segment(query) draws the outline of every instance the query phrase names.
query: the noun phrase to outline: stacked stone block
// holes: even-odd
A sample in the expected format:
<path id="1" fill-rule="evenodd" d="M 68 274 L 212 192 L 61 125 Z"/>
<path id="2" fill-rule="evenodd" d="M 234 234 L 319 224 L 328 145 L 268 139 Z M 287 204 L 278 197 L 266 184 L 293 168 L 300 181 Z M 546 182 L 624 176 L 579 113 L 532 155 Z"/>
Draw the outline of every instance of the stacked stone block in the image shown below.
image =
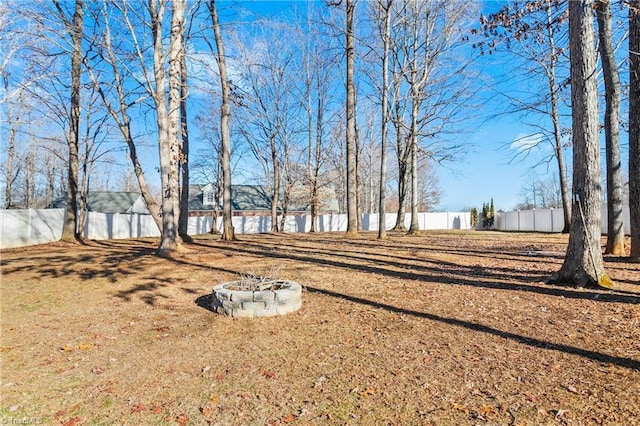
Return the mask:
<path id="1" fill-rule="evenodd" d="M 213 294 L 211 307 L 215 311 L 221 314 L 234 317 L 263 317 L 280 315 L 284 315 L 298 310 L 302 306 L 301 297 L 302 289 L 299 283 L 288 281 L 277 282 L 279 289 L 274 290 L 246 291 L 242 290 L 232 290 L 228 287 L 233 287 L 237 282 L 226 283 L 218 285 L 213 288 Z"/>

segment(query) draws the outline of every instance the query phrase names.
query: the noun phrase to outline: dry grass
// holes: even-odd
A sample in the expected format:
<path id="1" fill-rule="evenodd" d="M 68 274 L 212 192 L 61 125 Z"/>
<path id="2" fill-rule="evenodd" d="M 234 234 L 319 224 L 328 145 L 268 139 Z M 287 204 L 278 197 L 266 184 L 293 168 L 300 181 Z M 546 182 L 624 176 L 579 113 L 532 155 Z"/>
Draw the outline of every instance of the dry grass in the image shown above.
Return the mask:
<path id="1" fill-rule="evenodd" d="M 431 232 L 414 238 L 392 233 L 390 240 L 378 241 L 372 233 L 348 239 L 341 234 L 242 236 L 239 242 L 225 243 L 213 237 L 201 236 L 177 259 L 154 257 L 155 240 L 91 242 L 80 246 L 57 244 L 2 251 L 1 422 L 36 421 L 47 424 L 217 424 L 221 425 L 312 424 L 557 425 L 631 425 L 640 423 L 640 266 L 615 258 L 606 259 L 607 272 L 619 284 L 615 291 L 562 288 L 542 283 L 561 266 L 567 236 L 478 232 Z M 243 274 L 279 270 L 278 278 L 298 281 L 305 287 L 302 309 L 288 316 L 257 319 L 230 319 L 207 310 L 212 286 L 239 278 Z"/>

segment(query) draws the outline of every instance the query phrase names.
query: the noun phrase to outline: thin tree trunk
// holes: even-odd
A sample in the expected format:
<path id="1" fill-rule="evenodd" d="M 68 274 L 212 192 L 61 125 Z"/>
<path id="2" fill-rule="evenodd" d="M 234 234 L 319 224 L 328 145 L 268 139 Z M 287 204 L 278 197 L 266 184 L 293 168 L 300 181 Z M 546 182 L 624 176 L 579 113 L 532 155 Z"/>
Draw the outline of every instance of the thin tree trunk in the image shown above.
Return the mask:
<path id="1" fill-rule="evenodd" d="M 318 96 L 318 108 L 316 120 L 316 139 L 315 152 L 314 167 L 312 183 L 312 195 L 311 218 L 311 225 L 313 230 L 316 231 L 316 224 L 319 212 L 319 193 L 318 189 L 321 160 L 322 136 L 323 128 L 323 113 L 324 105 L 321 92 L 320 77 L 318 76 L 317 88 Z"/>
<path id="2" fill-rule="evenodd" d="M 347 193 L 347 213 L 348 221 L 346 234 L 349 236 L 356 235 L 358 231 L 357 188 L 356 165 L 355 102 L 354 69 L 355 56 L 354 33 L 354 26 L 353 22 L 355 5 L 353 0 L 346 0 L 346 86 L 347 97 L 346 102 L 346 167 L 347 177 L 346 181 Z"/>
<path id="3" fill-rule="evenodd" d="M 631 257 L 640 263 L 640 0 L 629 0 L 629 69 L 630 73 L 629 94 L 629 197 L 631 241 Z"/>
<path id="4" fill-rule="evenodd" d="M 412 118 L 410 142 L 411 158 L 411 222 L 408 234 L 411 235 L 415 235 L 419 233 L 418 212 L 418 190 L 417 167 L 417 151 L 418 147 L 417 136 L 417 126 L 418 104 L 417 95 L 412 93 Z M 412 89 L 412 91 L 418 89 Z"/>
<path id="5" fill-rule="evenodd" d="M 378 211 L 379 213 L 378 234 L 378 239 L 386 239 L 387 235 L 386 227 L 385 208 L 386 201 L 387 155 L 386 156 L 387 144 L 388 114 L 388 63 L 389 59 L 390 27 L 392 0 L 387 0 L 386 5 L 383 7 L 385 12 L 384 19 L 383 42 L 383 59 L 382 64 L 383 72 L 382 79 L 383 81 L 381 97 L 381 162 L 380 174 Z"/>
<path id="6" fill-rule="evenodd" d="M 212 213 L 212 226 L 210 232 L 212 234 L 220 234 L 218 227 L 219 208 L 219 204 L 221 196 L 221 190 L 222 188 L 218 179 L 215 185 L 214 202 Z M 221 172 L 219 169 L 217 175 L 219 177 Z"/>
<path id="7" fill-rule="evenodd" d="M 223 227 L 222 240 L 236 240 L 232 221 L 231 190 L 230 142 L 230 113 L 231 115 L 230 96 L 231 92 L 227 75 L 226 62 L 215 2 L 215 0 L 210 0 L 209 9 L 211 15 L 217 49 L 218 53 L 217 60 L 220 76 L 222 92 L 221 119 L 221 163 L 223 175 Z"/>
<path id="8" fill-rule="evenodd" d="M 612 18 L 609 0 L 597 0 L 596 9 L 598 25 L 599 47 L 605 85 L 605 96 L 606 102 L 605 123 L 607 193 L 607 241 L 605 253 L 616 255 L 625 255 L 624 238 L 624 230 L 622 214 L 623 203 L 622 178 L 619 138 L 620 81 L 612 43 Z"/>
<path id="9" fill-rule="evenodd" d="M 555 37 L 552 22 L 551 0 L 547 0 L 546 10 L 547 16 L 547 36 L 549 41 L 551 56 L 548 74 L 548 79 L 550 95 L 551 116 L 554 132 L 554 145 L 555 155 L 558 167 L 558 171 L 563 211 L 564 223 L 562 233 L 568 233 L 570 230 L 571 216 L 571 205 L 567 180 L 566 167 L 564 159 L 562 141 L 560 122 L 560 118 L 558 110 L 558 88 L 556 84 L 556 69 L 557 55 L 555 44 Z"/>
<path id="10" fill-rule="evenodd" d="M 78 192 L 79 142 L 80 97 L 83 26 L 84 22 L 83 15 L 83 0 L 76 0 L 72 26 L 69 30 L 73 41 L 73 48 L 71 70 L 71 76 L 70 123 L 68 141 L 69 152 L 68 155 L 68 168 L 67 205 L 61 240 L 69 242 L 72 241 L 79 241 L 81 237 L 78 227 L 78 215 L 77 196 Z"/>
<path id="11" fill-rule="evenodd" d="M 13 161 L 15 157 L 15 138 L 17 131 L 16 127 L 18 118 L 14 120 L 13 113 L 14 105 L 12 101 L 8 101 L 8 114 L 7 114 L 9 129 L 9 135 L 7 151 L 7 155 L 5 179 L 6 183 L 5 188 L 5 197 L 4 208 L 7 209 L 11 208 L 12 202 L 12 184 L 14 180 L 13 173 Z M 7 94 L 9 90 L 9 82 L 7 74 L 3 74 L 5 94 Z"/>
<path id="12" fill-rule="evenodd" d="M 270 140 L 271 156 L 273 168 L 273 184 L 271 206 L 271 225 L 270 232 L 278 233 L 277 211 L 279 199 L 280 179 L 280 168 L 278 158 L 278 154 L 275 142 L 275 136 L 271 135 Z"/>
<path id="13" fill-rule="evenodd" d="M 309 201 L 311 217 L 310 232 L 315 232 L 315 223 L 313 215 L 314 206 L 313 169 L 312 165 L 313 151 L 313 134 L 312 130 L 313 126 L 312 89 L 311 91 L 312 77 L 310 77 L 310 67 L 309 63 L 306 63 L 305 75 L 306 91 L 306 101 L 307 123 L 308 134 L 307 147 L 307 178 L 309 193 Z"/>
<path id="14" fill-rule="evenodd" d="M 398 161 L 398 207 L 395 225 L 393 229 L 397 231 L 406 231 L 405 220 L 405 210 L 407 189 L 408 157 L 409 153 L 402 135 L 402 128 L 403 124 L 400 104 L 398 99 L 400 95 L 399 93 L 400 83 L 396 77 L 394 80 L 394 96 L 395 100 L 394 107 L 394 123 L 396 131 L 397 163 Z"/>
<path id="15" fill-rule="evenodd" d="M 129 155 L 138 184 L 141 193 L 147 207 L 158 229 L 162 230 L 162 220 L 160 216 L 160 208 L 153 196 L 150 188 L 147 182 L 137 154 L 137 149 L 131 131 L 131 121 L 128 111 L 128 105 L 125 94 L 121 75 L 117 65 L 118 61 L 112 48 L 109 21 L 109 17 L 105 9 L 102 10 L 105 25 L 104 44 L 107 56 L 106 59 L 110 66 L 113 73 L 113 83 L 118 95 L 119 108 L 119 112 L 114 109 L 92 71 L 88 64 L 84 64 L 89 71 L 89 75 L 92 81 L 103 101 L 108 111 L 118 126 L 125 142 L 127 144 Z"/>
<path id="16" fill-rule="evenodd" d="M 179 221 L 179 234 L 183 241 L 191 241 L 192 239 L 188 234 L 189 210 L 189 189 L 190 185 L 189 162 L 189 138 L 187 112 L 187 98 L 188 94 L 186 57 L 184 49 L 180 59 L 180 72 L 181 76 L 180 83 L 180 109 L 181 131 L 181 156 L 180 160 L 181 172 L 180 214 Z"/>
<path id="17" fill-rule="evenodd" d="M 558 273 L 550 281 L 583 287 L 597 285 L 604 276 L 604 271 L 600 240 L 601 201 L 599 133 L 596 61 L 592 8 L 592 1 L 571 1 L 569 5 L 569 34 L 571 78 L 573 150 L 573 172 L 574 204 L 568 246 L 563 265 Z"/>

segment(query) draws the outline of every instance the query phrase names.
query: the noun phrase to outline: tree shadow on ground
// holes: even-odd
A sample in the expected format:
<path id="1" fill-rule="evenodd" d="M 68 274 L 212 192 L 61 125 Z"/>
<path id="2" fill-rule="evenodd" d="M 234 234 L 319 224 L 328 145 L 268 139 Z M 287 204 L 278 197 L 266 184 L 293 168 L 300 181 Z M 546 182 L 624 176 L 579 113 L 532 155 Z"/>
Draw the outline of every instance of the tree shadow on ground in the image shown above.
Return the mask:
<path id="1" fill-rule="evenodd" d="M 212 298 L 213 298 L 212 294 L 206 294 L 200 296 L 195 300 L 195 304 L 201 308 L 202 308 L 213 313 L 218 314 L 211 308 Z"/>
<path id="2" fill-rule="evenodd" d="M 545 285 L 536 286 L 525 283 L 521 272 L 506 268 L 483 268 L 483 275 L 474 273 L 476 266 L 468 266 L 451 263 L 459 271 L 455 273 L 443 274 L 444 270 L 438 266 L 413 265 L 390 261 L 362 258 L 356 253 L 340 256 L 328 247 L 323 253 L 316 252 L 316 256 L 303 255 L 271 249 L 266 249 L 251 242 L 244 242 L 237 244 L 224 246 L 224 250 L 240 254 L 245 254 L 283 260 L 290 260 L 319 265 L 360 271 L 360 272 L 384 275 L 395 278 L 453 285 L 459 285 L 511 291 L 527 292 L 573 299 L 632 304 L 640 304 L 640 294 L 625 292 L 614 292 L 607 290 L 572 290 L 568 288 Z M 525 274 L 531 281 L 531 276 L 538 277 L 533 281 L 541 281 L 545 274 L 529 271 Z M 507 278 L 511 280 L 515 278 L 524 281 L 516 284 L 505 283 L 498 280 Z M 369 264 L 355 263 L 352 261 L 365 261 Z M 400 267 L 404 270 L 389 269 L 390 267 Z M 375 266 L 371 265 L 371 261 L 375 261 Z M 324 253 L 327 257 L 319 257 Z"/>
<path id="3" fill-rule="evenodd" d="M 329 297 L 342 299 L 350 302 L 364 305 L 386 310 L 395 313 L 408 315 L 441 323 L 464 328 L 470 330 L 508 339 L 528 346 L 567 353 L 600 362 L 616 365 L 620 367 L 632 369 L 640 371 L 640 360 L 610 355 L 599 352 L 584 349 L 568 345 L 555 343 L 531 337 L 524 336 L 514 333 L 497 329 L 486 325 L 454 318 L 450 318 L 424 312 L 415 311 L 379 302 L 337 292 L 310 286 L 306 286 L 306 290 L 310 292 Z"/>

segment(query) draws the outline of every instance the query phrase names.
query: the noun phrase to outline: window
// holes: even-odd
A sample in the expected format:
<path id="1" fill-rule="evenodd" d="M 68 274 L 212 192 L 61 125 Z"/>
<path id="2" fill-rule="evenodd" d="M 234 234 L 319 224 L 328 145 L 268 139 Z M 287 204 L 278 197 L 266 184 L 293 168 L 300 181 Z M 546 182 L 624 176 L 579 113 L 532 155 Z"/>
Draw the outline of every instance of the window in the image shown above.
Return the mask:
<path id="1" fill-rule="evenodd" d="M 214 192 L 212 191 L 206 191 L 208 192 L 204 192 L 203 197 L 204 202 L 202 203 L 206 206 L 209 206 L 214 205 Z"/>

